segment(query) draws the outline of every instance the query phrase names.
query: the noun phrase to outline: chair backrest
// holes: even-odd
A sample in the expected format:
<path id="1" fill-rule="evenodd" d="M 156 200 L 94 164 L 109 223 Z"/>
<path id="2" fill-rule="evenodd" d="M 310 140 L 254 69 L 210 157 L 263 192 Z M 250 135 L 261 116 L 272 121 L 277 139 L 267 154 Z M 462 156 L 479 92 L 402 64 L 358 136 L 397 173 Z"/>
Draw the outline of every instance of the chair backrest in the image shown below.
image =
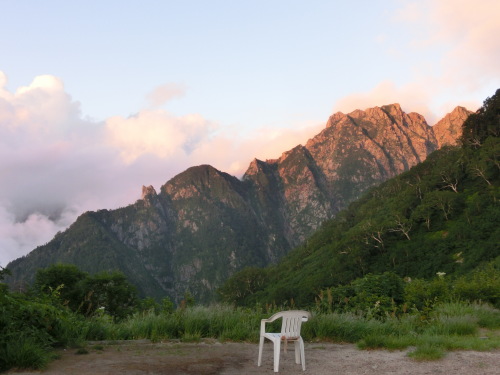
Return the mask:
<path id="1" fill-rule="evenodd" d="M 310 317 L 310 313 L 306 311 L 298 310 L 292 310 L 290 311 L 284 311 L 276 314 L 276 318 L 282 317 L 282 322 L 281 333 L 282 337 L 287 338 L 298 338 L 300 335 L 302 321 L 307 321 Z"/>

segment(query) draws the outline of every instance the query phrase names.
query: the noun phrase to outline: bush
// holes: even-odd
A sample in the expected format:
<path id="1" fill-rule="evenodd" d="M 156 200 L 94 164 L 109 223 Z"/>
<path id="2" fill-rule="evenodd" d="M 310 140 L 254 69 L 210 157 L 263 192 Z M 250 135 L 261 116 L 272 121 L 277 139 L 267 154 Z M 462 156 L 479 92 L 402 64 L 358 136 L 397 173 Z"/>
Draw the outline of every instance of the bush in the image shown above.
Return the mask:
<path id="1" fill-rule="evenodd" d="M 480 301 L 489 303 L 496 307 L 500 307 L 500 271 L 491 263 L 474 271 L 469 275 L 459 278 L 454 284 L 454 294 L 458 299 L 466 301 Z"/>
<path id="2" fill-rule="evenodd" d="M 450 297 L 450 285 L 444 276 L 437 277 L 430 281 L 418 279 L 408 282 L 405 287 L 405 300 L 408 305 L 417 309 L 422 310 L 427 307 L 432 303 L 449 301 Z"/>
<path id="3" fill-rule="evenodd" d="M 71 345 L 81 341 L 81 331 L 84 322 L 66 308 L 52 304 L 53 299 L 49 298 L 43 299 L 30 299 L 23 295 L 5 293 L 0 295 L 0 371 L 13 367 L 42 369 L 50 361 L 52 347 Z"/>

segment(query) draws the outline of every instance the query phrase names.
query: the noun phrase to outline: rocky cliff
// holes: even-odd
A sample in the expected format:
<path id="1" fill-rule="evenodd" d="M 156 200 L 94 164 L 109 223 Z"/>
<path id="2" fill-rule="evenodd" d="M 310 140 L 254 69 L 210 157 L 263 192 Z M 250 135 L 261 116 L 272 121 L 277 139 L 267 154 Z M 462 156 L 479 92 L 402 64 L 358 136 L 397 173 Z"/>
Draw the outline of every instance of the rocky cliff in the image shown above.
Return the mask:
<path id="1" fill-rule="evenodd" d="M 157 193 L 153 187 L 143 187 L 142 198 L 132 205 L 119 209 L 84 213 L 64 232 L 59 234 L 50 242 L 8 265 L 13 274 L 8 281 L 12 284 L 30 282 L 37 269 L 58 262 L 73 263 L 87 272 L 116 269 L 122 270 L 143 294 L 159 298 L 167 295 L 178 302 L 187 290 L 200 302 L 213 300 L 215 289 L 234 272 L 246 266 L 263 266 L 274 263 L 318 228 L 323 221 L 330 218 L 369 188 L 412 167 L 426 158 L 433 151 L 445 144 L 454 144 L 460 135 L 460 127 L 469 112 L 459 107 L 449 114 L 434 127 L 429 126 L 420 114 L 403 112 L 399 103 L 346 114 L 338 112 L 330 117 L 324 130 L 307 142 L 305 146 L 299 145 L 274 160 L 253 160 L 241 180 L 207 165 L 192 167 L 169 180 Z"/>
<path id="2" fill-rule="evenodd" d="M 433 130 L 439 147 L 446 145 L 456 145 L 457 141 L 460 137 L 462 133 L 462 124 L 472 112 L 463 107 L 457 106 L 452 112 L 447 114 L 446 116 L 435 125 L 433 126 Z"/>

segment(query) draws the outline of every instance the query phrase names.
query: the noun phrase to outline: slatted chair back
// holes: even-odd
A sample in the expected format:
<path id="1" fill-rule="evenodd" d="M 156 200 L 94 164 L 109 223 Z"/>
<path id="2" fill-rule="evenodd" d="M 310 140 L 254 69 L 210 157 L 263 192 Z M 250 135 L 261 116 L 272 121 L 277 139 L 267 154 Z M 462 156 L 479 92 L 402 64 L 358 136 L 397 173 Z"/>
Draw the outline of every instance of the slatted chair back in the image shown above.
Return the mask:
<path id="1" fill-rule="evenodd" d="M 282 312 L 282 324 L 281 331 L 282 339 L 292 340 L 296 340 L 300 337 L 301 325 L 304 318 L 307 320 L 307 315 L 302 314 L 299 312 L 293 311 L 289 313 L 285 312 Z"/>

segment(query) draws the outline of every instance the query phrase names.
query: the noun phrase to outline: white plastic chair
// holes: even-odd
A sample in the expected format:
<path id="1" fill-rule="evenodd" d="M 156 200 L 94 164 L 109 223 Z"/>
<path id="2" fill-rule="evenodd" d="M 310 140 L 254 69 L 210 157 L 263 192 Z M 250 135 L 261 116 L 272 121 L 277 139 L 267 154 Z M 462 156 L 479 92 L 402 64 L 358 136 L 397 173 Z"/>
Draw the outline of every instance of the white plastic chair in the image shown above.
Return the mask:
<path id="1" fill-rule="evenodd" d="M 298 364 L 302 364 L 303 371 L 305 371 L 305 362 L 304 343 L 300 333 L 302 322 L 306 322 L 311 316 L 310 312 L 298 310 L 293 310 L 289 311 L 284 311 L 274 314 L 270 318 L 261 320 L 260 337 L 258 360 L 258 366 L 261 366 L 262 360 L 262 354 L 265 337 L 274 343 L 274 372 L 279 372 L 280 350 L 280 346 L 282 341 L 284 342 L 286 351 L 288 341 L 293 341 L 295 344 L 295 362 Z M 282 325 L 280 333 L 270 333 L 265 331 L 265 324 L 274 321 L 282 317 Z"/>

